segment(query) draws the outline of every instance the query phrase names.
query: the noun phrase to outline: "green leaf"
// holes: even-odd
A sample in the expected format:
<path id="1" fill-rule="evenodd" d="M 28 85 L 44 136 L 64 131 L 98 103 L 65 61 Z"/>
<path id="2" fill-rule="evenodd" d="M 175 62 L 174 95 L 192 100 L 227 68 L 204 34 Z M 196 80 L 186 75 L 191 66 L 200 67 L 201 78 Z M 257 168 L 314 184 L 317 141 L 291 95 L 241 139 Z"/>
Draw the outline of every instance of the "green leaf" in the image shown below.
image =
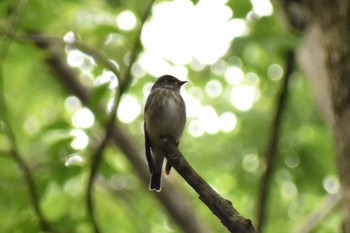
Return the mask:
<path id="1" fill-rule="evenodd" d="M 252 10 L 252 6 L 250 1 L 246 0 L 231 0 L 226 4 L 233 10 L 234 14 L 234 17 L 237 18 L 245 18 L 250 11 Z"/>
<path id="2" fill-rule="evenodd" d="M 41 201 L 41 206 L 43 210 L 46 217 L 52 221 L 56 221 L 63 217 L 65 215 L 69 208 L 69 202 L 67 197 L 60 186 L 56 183 L 52 181 L 52 182 L 49 183 L 47 188 Z"/>

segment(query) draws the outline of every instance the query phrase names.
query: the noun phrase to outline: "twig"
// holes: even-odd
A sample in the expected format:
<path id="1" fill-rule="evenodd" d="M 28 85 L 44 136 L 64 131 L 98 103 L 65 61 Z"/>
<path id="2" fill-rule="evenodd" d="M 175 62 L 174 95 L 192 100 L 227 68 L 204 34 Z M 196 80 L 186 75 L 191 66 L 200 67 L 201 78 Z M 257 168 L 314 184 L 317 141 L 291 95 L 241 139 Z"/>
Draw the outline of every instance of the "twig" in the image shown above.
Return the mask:
<path id="1" fill-rule="evenodd" d="M 29 167 L 24 160 L 15 147 L 14 146 L 11 153 L 13 158 L 20 169 L 27 185 L 31 201 L 32 204 L 35 212 L 39 220 L 40 226 L 43 231 L 57 232 L 50 224 L 49 222 L 44 216 L 39 203 L 39 197 L 33 177 L 31 171 Z"/>
<path id="2" fill-rule="evenodd" d="M 41 47 L 46 48 L 47 44 L 52 44 L 67 45 L 72 46 L 78 49 L 82 52 L 94 58 L 95 62 L 100 65 L 104 67 L 114 73 L 114 75 L 118 78 L 120 83 L 121 76 L 120 72 L 118 68 L 102 51 L 95 48 L 78 40 L 71 42 L 67 42 L 58 37 L 53 37 L 43 36 L 37 33 L 28 33 L 24 35 L 18 34 L 14 35 L 14 39 L 18 41 L 27 41 L 34 42 Z M 0 35 L 7 37 L 7 33 L 0 32 Z"/>
<path id="3" fill-rule="evenodd" d="M 294 51 L 288 52 L 286 57 L 287 62 L 286 69 L 284 77 L 284 81 L 281 87 L 279 95 L 275 114 L 272 125 L 271 132 L 268 145 L 266 149 L 265 155 L 266 163 L 266 169 L 264 174 L 261 180 L 260 187 L 260 192 L 258 198 L 258 204 L 257 215 L 258 221 L 257 228 L 259 232 L 263 232 L 263 227 L 266 219 L 266 215 L 267 211 L 266 207 L 269 194 L 271 179 L 273 176 L 275 170 L 275 166 L 277 158 L 280 131 L 282 120 L 282 116 L 286 106 L 286 102 L 289 82 L 291 75 L 294 69 L 295 62 L 294 55 Z"/>
<path id="4" fill-rule="evenodd" d="M 243 218 L 239 213 L 232 205 L 230 201 L 225 199 L 218 194 L 191 166 L 186 160 L 182 154 L 178 149 L 175 142 L 170 138 L 164 138 L 162 148 L 167 159 L 176 170 L 199 195 L 199 197 L 208 207 L 221 221 L 224 226 L 231 232 L 242 233 L 257 233 L 257 232 L 252 224 L 251 220 Z"/>
<path id="5" fill-rule="evenodd" d="M 113 72 L 116 77 L 120 80 L 121 77 L 120 72 L 118 68 L 113 62 L 108 59 L 108 58 L 102 51 L 83 43 L 79 41 L 76 41 L 70 44 L 86 54 L 91 56 L 95 59 L 96 63 L 101 65 Z"/>
<path id="6" fill-rule="evenodd" d="M 322 221 L 337 205 L 340 202 L 341 198 L 341 192 L 339 192 L 335 194 L 328 195 L 321 204 L 314 212 L 309 215 L 303 223 L 298 229 L 298 230 L 294 232 L 298 233 L 307 233 L 312 232 L 312 231 L 318 224 L 322 222 Z"/>
<path id="7" fill-rule="evenodd" d="M 28 191 L 34 211 L 38 219 L 41 230 L 45 231 L 56 232 L 44 216 L 40 207 L 39 201 L 39 197 L 33 177 L 28 165 L 22 157 L 19 152 L 15 135 L 10 123 L 7 106 L 5 99 L 4 91 L 3 76 L 3 65 L 7 55 L 9 48 L 14 36 L 20 21 L 20 19 L 25 9 L 27 4 L 27 0 L 23 0 L 19 2 L 12 16 L 10 16 L 12 20 L 9 19 L 10 26 L 8 34 L 3 41 L 3 43 L 0 49 L 0 115 L 0 120 L 2 119 L 4 126 L 4 131 L 10 142 L 10 154 L 22 173 L 24 179 L 28 189 Z"/>
<path id="8" fill-rule="evenodd" d="M 142 18 L 141 24 L 137 33 L 137 37 L 134 39 L 136 40 L 133 49 L 132 47 L 130 62 L 126 71 L 123 77 L 119 77 L 119 84 L 118 89 L 115 93 L 113 104 L 110 114 L 110 116 L 105 128 L 105 136 L 96 150 L 92 157 L 90 172 L 88 177 L 88 181 L 86 193 L 86 203 L 89 214 L 94 227 L 95 233 L 99 233 L 100 231 L 95 215 L 93 197 L 92 191 L 93 187 L 93 182 L 97 172 L 103 153 L 108 141 L 112 134 L 113 125 L 115 121 L 116 117 L 116 113 L 122 96 L 125 92 L 132 81 L 132 77 L 130 76 L 131 68 L 137 58 L 141 44 L 141 35 L 143 27 L 151 11 L 152 5 L 153 7 L 154 0 L 151 0 L 147 6 Z"/>
<path id="9" fill-rule="evenodd" d="M 123 80 L 120 85 L 120 89 L 119 93 L 125 93 L 126 90 L 130 85 L 132 81 L 131 72 L 132 66 L 135 62 L 139 54 L 139 52 L 142 46 L 141 41 L 141 35 L 143 27 L 147 19 L 151 13 L 152 5 L 153 7 L 154 0 L 150 0 L 149 4 L 147 5 L 145 10 L 141 18 L 141 24 L 135 38 L 136 38 L 135 42 L 130 54 L 129 63 L 127 68 L 123 76 Z M 120 102 L 120 98 L 119 96 L 119 100 Z"/>

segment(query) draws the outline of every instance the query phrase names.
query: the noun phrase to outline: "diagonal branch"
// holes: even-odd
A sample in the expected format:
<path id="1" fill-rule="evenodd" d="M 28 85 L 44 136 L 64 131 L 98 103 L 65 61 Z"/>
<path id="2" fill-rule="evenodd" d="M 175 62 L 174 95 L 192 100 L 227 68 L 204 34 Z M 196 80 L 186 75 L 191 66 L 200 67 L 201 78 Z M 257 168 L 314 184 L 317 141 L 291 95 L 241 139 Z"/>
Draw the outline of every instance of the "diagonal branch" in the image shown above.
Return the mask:
<path id="1" fill-rule="evenodd" d="M 167 159 L 171 164 L 177 171 L 186 181 L 198 194 L 203 203 L 207 205 L 210 210 L 220 219 L 222 223 L 230 232 L 245 233 L 257 233 L 252 224 L 251 220 L 243 218 L 239 213 L 232 205 L 230 201 L 223 198 L 196 172 L 186 160 L 182 154 L 178 149 L 175 142 L 170 138 L 164 138 L 163 144 L 162 148 Z"/>
<path id="2" fill-rule="evenodd" d="M 100 65 L 113 72 L 115 76 L 119 79 L 122 77 L 118 68 L 102 51 L 83 43 L 80 41 L 75 41 L 72 43 L 67 43 L 75 47 L 84 53 L 94 58 L 95 62 Z"/>
<path id="3" fill-rule="evenodd" d="M 270 183 L 274 173 L 277 159 L 278 146 L 283 113 L 285 109 L 286 105 L 288 86 L 291 75 L 294 69 L 295 64 L 294 51 L 288 52 L 286 58 L 287 62 L 284 80 L 279 95 L 275 114 L 271 128 L 271 134 L 269 139 L 269 143 L 266 149 L 265 155 L 266 163 L 266 169 L 261 180 L 260 187 L 260 192 L 258 198 L 258 211 L 257 215 L 258 219 L 258 223 L 257 227 L 259 232 L 262 232 L 264 224 L 266 220 L 267 206 L 267 202 L 268 200 Z"/>

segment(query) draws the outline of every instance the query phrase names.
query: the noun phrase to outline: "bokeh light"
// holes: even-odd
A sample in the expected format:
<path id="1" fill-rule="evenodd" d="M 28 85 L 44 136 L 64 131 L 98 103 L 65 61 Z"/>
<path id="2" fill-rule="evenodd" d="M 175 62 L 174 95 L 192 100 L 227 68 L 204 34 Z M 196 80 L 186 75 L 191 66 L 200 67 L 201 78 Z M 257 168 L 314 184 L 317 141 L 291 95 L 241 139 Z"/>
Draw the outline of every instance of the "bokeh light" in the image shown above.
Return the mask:
<path id="1" fill-rule="evenodd" d="M 81 103 L 80 99 L 76 98 L 78 97 L 72 96 L 68 96 L 70 97 L 67 97 L 64 103 L 64 106 L 67 111 L 71 113 L 73 113 L 77 111 L 82 107 L 82 103 Z"/>
<path id="2" fill-rule="evenodd" d="M 323 187 L 327 192 L 331 194 L 335 194 L 339 192 L 340 188 L 340 185 L 338 180 L 335 175 L 330 175 L 326 177 L 325 177 L 323 181 Z"/>
<path id="3" fill-rule="evenodd" d="M 237 124 L 237 119 L 236 115 L 231 112 L 226 112 L 219 116 L 219 118 L 220 130 L 224 132 L 230 132 L 234 130 Z"/>
<path id="4" fill-rule="evenodd" d="M 65 43 L 74 43 L 76 39 L 75 38 L 75 34 L 71 31 L 67 32 L 64 36 L 63 39 Z"/>
<path id="5" fill-rule="evenodd" d="M 122 98 L 118 109 L 117 115 L 119 120 L 124 123 L 130 123 L 134 121 L 141 113 L 141 106 L 139 102 L 134 96 L 128 94 L 124 94 Z"/>
<path id="6" fill-rule="evenodd" d="M 258 95 L 258 91 L 256 87 L 245 85 L 238 85 L 234 87 L 233 88 L 231 92 L 231 101 L 232 103 L 235 107 L 236 108 L 241 111 L 246 111 L 250 110 L 256 100 Z"/>
<path id="7" fill-rule="evenodd" d="M 273 80 L 276 81 L 282 78 L 283 74 L 283 68 L 278 64 L 271 64 L 268 68 L 267 73 L 268 77 Z"/>
<path id="8" fill-rule="evenodd" d="M 242 70 L 238 67 L 234 66 L 229 66 L 225 72 L 224 76 L 226 81 L 230 84 L 234 85 L 239 84 L 242 82 L 244 78 L 244 74 Z"/>
<path id="9" fill-rule="evenodd" d="M 69 51 L 67 55 L 67 63 L 72 67 L 78 67 L 82 66 L 84 62 L 85 56 L 82 52 L 76 49 L 73 49 Z"/>
<path id="10" fill-rule="evenodd" d="M 265 16 L 269 16 L 273 14 L 273 7 L 270 1 L 268 0 L 250 0 L 253 6 L 253 10 L 255 14 L 261 17 Z"/>
<path id="11" fill-rule="evenodd" d="M 134 28 L 136 25 L 136 18 L 133 12 L 128 10 L 121 12 L 117 17 L 116 21 L 118 26 L 120 29 L 128 31 L 134 29 Z"/>
<path id="12" fill-rule="evenodd" d="M 259 158 L 257 154 L 249 154 L 245 156 L 243 160 L 243 167 L 246 171 L 250 172 L 254 172 L 257 171 L 258 168 L 260 163 Z"/>
<path id="13" fill-rule="evenodd" d="M 208 82 L 205 88 L 205 90 L 208 96 L 214 98 L 220 96 L 222 92 L 222 85 L 220 81 L 216 80 L 212 80 Z"/>
<path id="14" fill-rule="evenodd" d="M 200 63 L 205 64 L 214 64 L 219 58 L 225 54 L 233 38 L 244 35 L 247 31 L 247 27 L 245 21 L 240 19 L 232 19 L 233 14 L 230 8 L 225 5 L 225 1 L 200 1 L 195 5 L 190 1 L 177 0 L 170 2 L 163 2 L 156 5 L 153 10 L 153 16 L 149 23 L 145 25 L 142 36 L 142 41 L 148 52 L 177 64 L 188 64 L 195 60 Z M 152 67 L 146 67 L 147 70 Z"/>
<path id="15" fill-rule="evenodd" d="M 89 142 L 89 138 L 87 134 L 83 130 L 79 129 L 75 129 L 70 132 L 70 135 L 74 137 L 72 142 L 71 143 L 71 147 L 77 150 L 81 150 L 86 148 Z"/>
<path id="16" fill-rule="evenodd" d="M 74 113 L 72 119 L 72 123 L 75 127 L 80 128 L 84 128 L 84 129 L 92 127 L 94 123 L 95 119 L 95 118 L 92 112 L 87 108 L 83 107 L 84 108 L 81 108 Z"/>
<path id="17" fill-rule="evenodd" d="M 80 165 L 84 164 L 85 161 L 83 157 L 76 153 L 75 153 L 71 155 L 70 155 L 65 162 L 65 166 L 70 167 L 68 166 Z"/>
<path id="18" fill-rule="evenodd" d="M 109 83 L 109 88 L 111 89 L 115 89 L 118 85 L 118 80 L 116 76 L 113 72 L 106 70 L 104 70 L 100 76 L 98 76 L 95 80 L 95 86 L 99 86 L 104 84 Z"/>

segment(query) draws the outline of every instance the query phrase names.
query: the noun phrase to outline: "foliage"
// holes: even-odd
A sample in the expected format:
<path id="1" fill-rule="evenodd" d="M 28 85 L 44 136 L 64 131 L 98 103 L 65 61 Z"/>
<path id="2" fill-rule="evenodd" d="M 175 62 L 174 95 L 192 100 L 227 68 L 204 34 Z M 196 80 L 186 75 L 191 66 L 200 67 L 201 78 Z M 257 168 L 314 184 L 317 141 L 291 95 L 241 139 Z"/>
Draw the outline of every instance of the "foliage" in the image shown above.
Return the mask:
<path id="1" fill-rule="evenodd" d="M 18 150 L 31 169 L 40 198 L 40 205 L 45 216 L 55 228 L 63 232 L 93 233 L 93 228 L 87 214 L 84 200 L 90 160 L 94 150 L 102 137 L 104 129 L 97 119 L 105 117 L 106 112 L 98 112 L 91 109 L 103 105 L 105 111 L 114 93 L 111 75 L 103 65 L 98 64 L 89 56 L 77 53 L 78 59 L 82 59 L 82 63 L 72 68 L 87 88 L 93 88 L 89 108 L 83 108 L 81 101 L 69 95 L 64 86 L 57 80 L 45 61 L 49 54 L 21 36 L 29 32 L 39 32 L 49 38 L 62 38 L 69 32 L 74 32 L 81 42 L 101 51 L 110 59 L 118 64 L 120 71 L 125 72 L 128 66 L 127 58 L 132 50 L 142 13 L 148 1 L 75 1 L 67 0 L 55 1 L 35 0 L 28 2 L 6 59 L 3 63 L 4 91 L 1 95 L 7 103 L 10 122 L 16 137 Z M 226 5 L 232 8 L 234 18 L 245 19 L 249 31 L 231 41 L 230 46 L 224 56 L 214 63 L 196 66 L 195 62 L 180 64 L 165 60 L 172 67 L 180 67 L 186 71 L 181 79 L 189 78 L 190 82 L 185 88 L 187 101 L 194 99 L 216 116 L 215 121 L 225 113 L 233 113 L 238 120 L 233 130 L 208 130 L 198 134 L 194 132 L 202 116 L 189 116 L 186 130 L 180 145 L 180 149 L 197 171 L 245 216 L 255 221 L 259 180 L 265 169 L 264 154 L 267 144 L 278 93 L 285 64 L 285 52 L 298 45 L 298 36 L 285 29 L 276 11 L 271 15 L 254 17 L 248 20 L 246 15 L 252 13 L 252 5 L 244 1 L 229 1 Z M 337 186 L 336 172 L 334 164 L 332 136 L 320 116 L 306 81 L 299 70 L 295 70 L 289 87 L 288 102 L 282 125 L 277 167 L 272 183 L 268 207 L 267 232 L 279 232 L 282 227 L 292 232 L 302 225 L 306 217 L 320 206 L 322 201 L 329 195 L 325 183 L 331 180 Z M 103 232 L 177 232 L 181 229 L 172 219 L 143 182 L 139 180 L 133 168 L 118 148 L 108 145 L 99 170 L 94 192 L 97 217 Z M 31 203 L 21 171 L 11 157 L 9 139 L 3 130 L 5 123 L 0 121 L 0 232 L 40 232 L 39 225 Z M 155 77 L 138 62 L 132 68 L 133 83 L 121 100 L 118 112 L 119 123 L 132 134 L 136 148 L 143 147 L 142 114 L 142 104 Z M 224 232 L 223 226 L 197 198 L 174 170 L 166 179 L 173 183 L 190 198 L 195 211 L 214 232 Z M 255 88 L 256 97 L 251 108 L 242 110 L 232 102 L 232 93 L 240 84 Z M 2 19 L 1 38 L 5 37 L 9 15 L 21 1 L 2 1 L 0 5 L 0 15 Z M 314 232 L 335 232 L 338 228 L 339 214 L 336 208 L 317 228 Z M 130 30 L 123 30 L 116 25 L 116 17 L 126 10 L 131 11 L 136 18 L 136 26 Z M 227 70 L 233 66 L 243 71 L 244 78 L 236 83 L 228 78 Z M 74 47 L 57 41 L 57 50 L 69 58 Z M 84 161 L 70 166 L 64 165 L 72 155 L 79 155 Z M 213 79 L 222 90 L 219 95 L 211 94 L 210 89 Z M 93 115 L 93 122 L 86 126 L 79 116 L 85 119 L 90 108 Z M 158 0 L 155 5 L 165 3 Z M 135 112 L 131 119 L 129 112 Z M 213 122 L 205 122 L 208 126 Z M 88 143 L 83 145 L 87 137 Z"/>

